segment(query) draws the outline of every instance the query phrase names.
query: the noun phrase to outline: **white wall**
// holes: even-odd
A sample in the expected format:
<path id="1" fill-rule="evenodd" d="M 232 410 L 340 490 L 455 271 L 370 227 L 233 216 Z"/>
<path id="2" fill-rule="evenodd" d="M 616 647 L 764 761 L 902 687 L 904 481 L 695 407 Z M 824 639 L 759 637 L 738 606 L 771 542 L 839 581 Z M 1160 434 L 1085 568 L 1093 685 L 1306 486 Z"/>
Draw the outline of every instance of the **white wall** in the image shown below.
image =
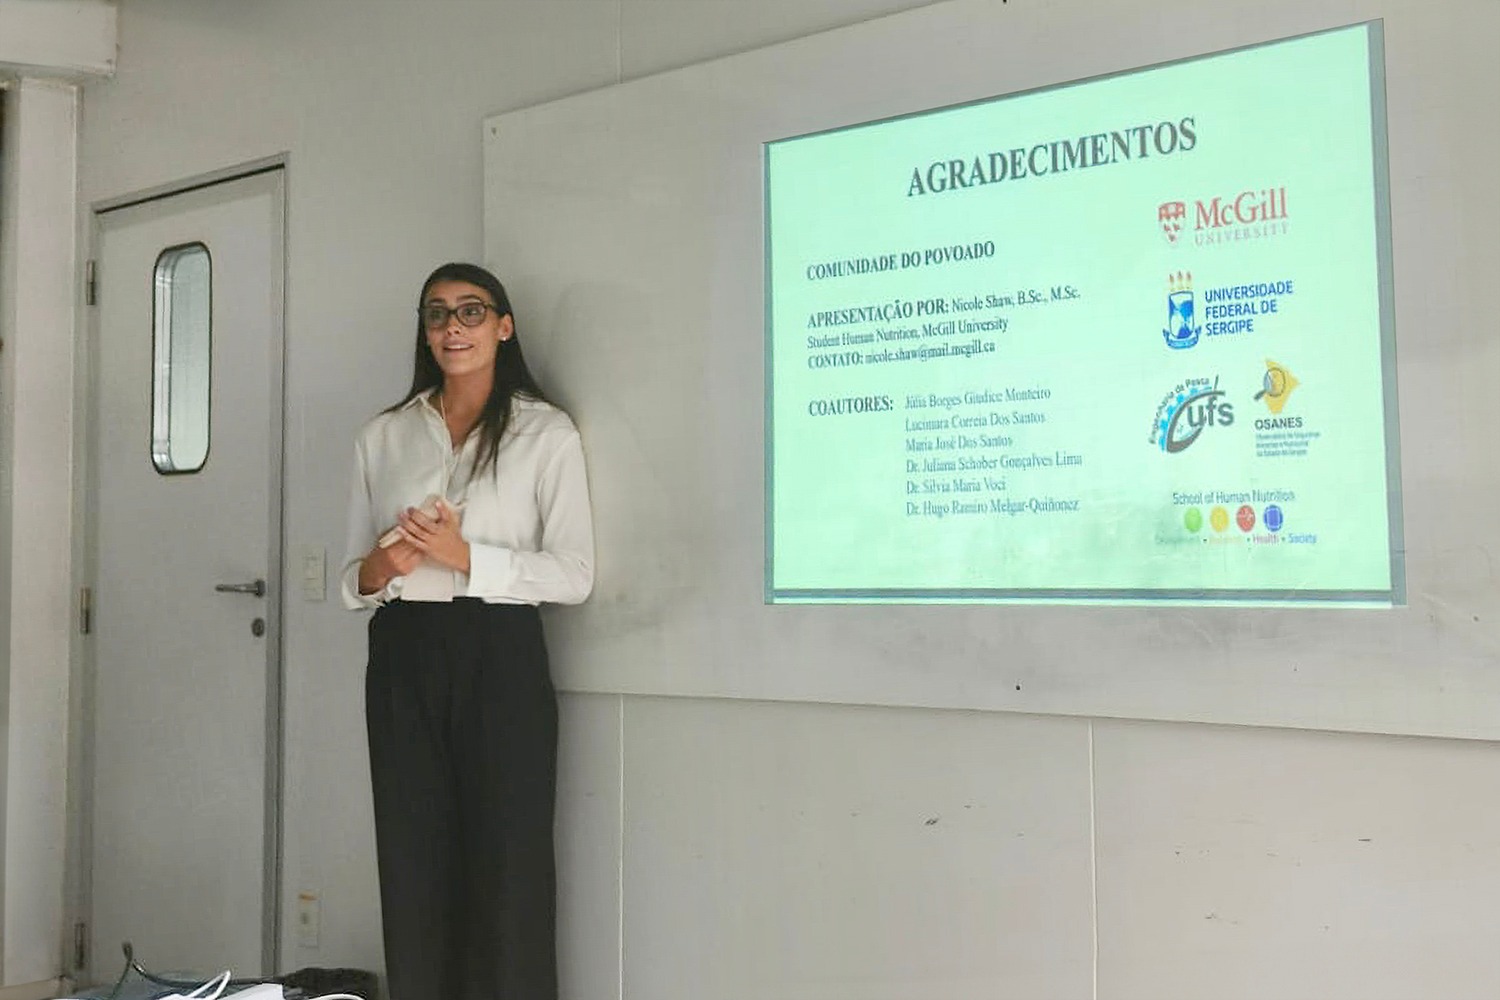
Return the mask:
<path id="1" fill-rule="evenodd" d="M 76 607 L 70 556 L 77 550 L 72 531 L 73 408 L 58 403 L 74 394 L 74 351 L 71 339 L 56 332 L 73 329 L 78 290 L 76 252 L 79 79 L 113 71 L 116 9 L 111 0 L 0 0 L 0 79 L 6 83 L 4 134 L 0 141 L 0 439 L 0 715 L 3 720 L 0 843 L 4 894 L 0 937 L 0 982 L 34 996 L 53 995 L 64 943 L 70 700 L 70 642 Z"/>
<path id="2" fill-rule="evenodd" d="M 57 974 L 63 912 L 69 653 L 74 607 L 67 553 L 72 549 L 71 481 L 73 430 L 72 397 L 73 350 L 69 339 L 56 333 L 72 328 L 76 295 L 75 258 L 77 87 L 62 81 L 22 80 L 6 93 L 0 240 L 0 326 L 0 468 L 0 567 L 0 655 L 3 659 L 3 766 L 0 771 L 5 816 L 0 826 L 4 895 L 0 983 L 37 982 Z"/>
<path id="3" fill-rule="evenodd" d="M 1500 871 L 1500 769 L 1488 744 L 977 713 L 566 694 L 560 821 L 564 986 L 578 1000 L 624 995 L 643 1000 L 716 998 L 1145 997 L 1476 997 L 1500 991 L 1500 968 L 1483 919 Z M 408 377 L 410 296 L 433 263 L 481 253 L 481 119 L 493 113 L 910 6 L 909 0 L 426 0 L 265 0 L 252 4 L 133 0 L 120 7 L 118 75 L 84 91 L 81 198 L 92 203 L 283 152 L 289 154 L 286 543 L 326 545 L 338 560 L 350 443 L 360 421 L 398 395 Z M 286 899 L 308 888 L 322 893 L 322 948 L 308 952 L 286 934 L 284 965 L 378 965 L 379 927 L 361 704 L 363 621 L 335 607 L 292 600 L 286 612 Z M 1491 0 L 1451 0 L 1450 5 L 1490 11 Z"/>
<path id="4" fill-rule="evenodd" d="M 116 52 L 116 0 L 0 0 L 0 65 L 23 76 L 74 79 L 113 72 Z"/>

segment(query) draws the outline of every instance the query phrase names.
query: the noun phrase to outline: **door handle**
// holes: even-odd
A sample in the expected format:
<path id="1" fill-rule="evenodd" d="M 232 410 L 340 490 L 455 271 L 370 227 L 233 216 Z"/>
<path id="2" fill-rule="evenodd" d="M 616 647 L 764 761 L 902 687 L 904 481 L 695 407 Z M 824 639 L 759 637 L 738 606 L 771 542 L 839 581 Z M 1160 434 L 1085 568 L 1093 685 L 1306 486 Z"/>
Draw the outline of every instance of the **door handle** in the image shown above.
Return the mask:
<path id="1" fill-rule="evenodd" d="M 216 584 L 214 588 L 216 592 L 225 593 L 238 593 L 251 594 L 257 597 L 264 597 L 267 591 L 267 587 L 264 579 L 257 579 L 250 583 L 224 583 Z"/>

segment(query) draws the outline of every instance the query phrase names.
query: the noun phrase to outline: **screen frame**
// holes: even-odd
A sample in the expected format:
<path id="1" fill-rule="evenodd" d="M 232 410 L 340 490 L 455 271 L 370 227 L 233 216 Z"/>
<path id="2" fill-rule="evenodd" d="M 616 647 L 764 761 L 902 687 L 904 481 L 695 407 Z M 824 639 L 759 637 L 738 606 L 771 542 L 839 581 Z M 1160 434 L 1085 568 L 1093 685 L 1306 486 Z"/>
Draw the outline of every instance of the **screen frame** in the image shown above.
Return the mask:
<path id="1" fill-rule="evenodd" d="M 1401 607 L 1407 604 L 1395 332 L 1388 134 L 1383 18 L 1374 18 L 1031 88 L 770 139 L 761 145 L 764 335 L 764 538 L 763 595 L 765 604 L 1037 604 L 1131 606 L 1167 606 L 1371 608 Z M 1369 96 L 1377 293 L 1390 588 L 1379 589 L 1085 588 L 1037 588 L 777 587 L 775 576 L 776 527 L 775 522 L 775 362 L 771 158 L 775 147 L 805 139 L 822 137 L 1098 83 L 1104 81 L 1281 45 L 1318 36 L 1362 30 L 1365 34 L 1370 90 Z"/>

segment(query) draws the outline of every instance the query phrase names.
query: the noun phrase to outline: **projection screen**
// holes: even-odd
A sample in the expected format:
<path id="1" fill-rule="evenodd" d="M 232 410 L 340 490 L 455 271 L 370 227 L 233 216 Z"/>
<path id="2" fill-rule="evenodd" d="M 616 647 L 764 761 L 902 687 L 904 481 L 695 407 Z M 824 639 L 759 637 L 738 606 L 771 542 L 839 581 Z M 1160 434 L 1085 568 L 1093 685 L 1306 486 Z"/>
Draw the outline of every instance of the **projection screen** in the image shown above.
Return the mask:
<path id="1" fill-rule="evenodd" d="M 768 602 L 1017 602 L 1387 606 L 1404 602 L 1382 45 L 1374 22 L 1030 92 L 770 142 L 764 145 L 767 362 L 767 598 Z"/>

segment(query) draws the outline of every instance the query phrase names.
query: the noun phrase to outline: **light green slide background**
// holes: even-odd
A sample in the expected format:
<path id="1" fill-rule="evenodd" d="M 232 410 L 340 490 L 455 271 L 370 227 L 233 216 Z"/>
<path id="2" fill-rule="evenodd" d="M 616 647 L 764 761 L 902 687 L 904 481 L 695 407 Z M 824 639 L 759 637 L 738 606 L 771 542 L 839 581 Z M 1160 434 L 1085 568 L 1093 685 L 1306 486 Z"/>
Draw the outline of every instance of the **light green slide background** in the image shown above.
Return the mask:
<path id="1" fill-rule="evenodd" d="M 1382 119 L 1377 39 L 1362 25 L 1078 84 L 768 144 L 766 148 L 768 323 L 768 598 L 772 600 L 1089 600 L 1389 603 L 1399 592 L 1396 454 L 1387 441 L 1392 334 L 1380 311 L 1386 234 L 1379 222 Z M 909 194 L 913 172 L 929 165 L 1189 117 L 1194 148 L 928 194 Z M 1216 419 L 1188 447 L 1170 454 L 1156 443 L 1158 411 L 1195 379 L 1217 384 Z M 810 280 L 810 265 L 992 242 L 991 256 Z M 1211 299 L 1234 287 L 1285 282 L 1292 293 L 1236 299 L 1255 311 L 1251 330 L 1214 334 Z M 809 338 L 872 333 L 968 320 L 1005 328 L 814 348 Z M 944 312 L 809 328 L 820 312 L 936 302 Z M 1166 344 L 1169 293 L 1192 289 L 1197 344 L 1176 350 Z M 1212 203 L 1257 205 L 1270 190 L 1279 219 L 1197 228 Z M 1278 414 L 1257 396 L 1272 364 L 1296 380 Z M 975 344 L 977 353 L 881 361 L 879 352 Z M 1158 208 L 1182 201 L 1187 215 L 1175 243 L 1165 237 Z M 964 403 L 1009 391 L 1045 391 L 1045 399 Z M 1078 456 L 1079 464 L 1018 468 L 1016 460 Z M 925 464 L 962 460 L 997 465 L 970 471 Z M 1295 454 L 1277 448 L 1288 432 L 1304 435 Z M 814 367 L 816 358 L 852 355 L 860 362 Z M 961 311 L 953 302 L 992 297 L 997 304 Z"/>

